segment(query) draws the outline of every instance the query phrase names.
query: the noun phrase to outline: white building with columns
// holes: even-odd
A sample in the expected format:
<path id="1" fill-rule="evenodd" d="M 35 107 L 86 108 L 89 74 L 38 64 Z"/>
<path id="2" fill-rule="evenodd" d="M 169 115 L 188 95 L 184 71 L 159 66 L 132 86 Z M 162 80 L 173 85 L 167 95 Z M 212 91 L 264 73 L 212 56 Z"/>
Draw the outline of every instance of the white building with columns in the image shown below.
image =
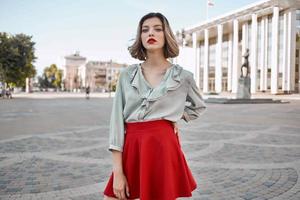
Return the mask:
<path id="1" fill-rule="evenodd" d="M 225 92 L 237 93 L 238 79 L 241 73 L 241 66 L 244 61 L 242 56 L 248 48 L 249 50 L 249 63 L 251 82 L 251 94 L 262 92 L 274 94 L 285 93 L 300 93 L 299 83 L 300 69 L 299 71 L 300 57 L 300 0 L 262 0 L 196 25 L 189 27 L 183 29 L 182 33 L 177 33 L 178 40 L 181 45 L 180 50 L 180 55 L 172 61 L 182 65 L 187 65 L 192 67 L 198 87 L 205 93 L 209 93 L 214 92 L 218 93 Z"/>

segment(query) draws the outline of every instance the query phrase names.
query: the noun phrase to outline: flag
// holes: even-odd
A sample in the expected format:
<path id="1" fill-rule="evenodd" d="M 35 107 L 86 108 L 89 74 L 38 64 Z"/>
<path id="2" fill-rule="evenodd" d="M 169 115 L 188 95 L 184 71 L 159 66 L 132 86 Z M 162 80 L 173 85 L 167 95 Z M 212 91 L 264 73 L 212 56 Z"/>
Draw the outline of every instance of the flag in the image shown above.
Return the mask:
<path id="1" fill-rule="evenodd" d="M 214 4 L 211 0 L 207 0 L 207 2 L 208 6 L 212 6 L 210 7 L 214 6 Z"/>

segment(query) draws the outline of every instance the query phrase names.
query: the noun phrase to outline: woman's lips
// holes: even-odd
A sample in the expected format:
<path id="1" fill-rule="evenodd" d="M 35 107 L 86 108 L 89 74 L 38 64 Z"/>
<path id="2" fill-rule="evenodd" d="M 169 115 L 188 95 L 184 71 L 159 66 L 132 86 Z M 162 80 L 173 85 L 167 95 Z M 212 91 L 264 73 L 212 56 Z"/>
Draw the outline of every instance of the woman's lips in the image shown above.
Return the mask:
<path id="1" fill-rule="evenodd" d="M 147 43 L 152 44 L 158 41 L 154 40 L 156 39 L 151 38 L 147 40 Z"/>

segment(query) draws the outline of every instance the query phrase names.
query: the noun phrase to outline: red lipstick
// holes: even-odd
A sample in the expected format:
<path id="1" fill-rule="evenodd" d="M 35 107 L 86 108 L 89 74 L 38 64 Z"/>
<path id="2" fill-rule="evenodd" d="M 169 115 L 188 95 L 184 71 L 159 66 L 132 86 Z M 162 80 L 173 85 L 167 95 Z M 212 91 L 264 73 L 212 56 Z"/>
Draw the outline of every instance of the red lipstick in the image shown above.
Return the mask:
<path id="1" fill-rule="evenodd" d="M 149 38 L 147 41 L 147 43 L 152 44 L 156 42 L 158 42 L 153 38 Z"/>

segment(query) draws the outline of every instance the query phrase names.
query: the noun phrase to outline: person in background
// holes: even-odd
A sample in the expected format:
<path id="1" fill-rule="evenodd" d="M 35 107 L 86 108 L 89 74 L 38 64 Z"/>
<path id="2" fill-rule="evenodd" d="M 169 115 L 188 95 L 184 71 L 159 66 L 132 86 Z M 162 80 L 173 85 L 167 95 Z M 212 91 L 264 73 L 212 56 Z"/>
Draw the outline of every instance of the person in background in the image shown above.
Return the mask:
<path id="1" fill-rule="evenodd" d="M 0 97 L 5 98 L 5 90 L 2 86 L 0 89 Z"/>
<path id="2" fill-rule="evenodd" d="M 85 92 L 86 90 L 86 99 L 87 99 L 91 98 L 89 97 L 90 91 L 90 86 L 87 86 Z"/>
<path id="3" fill-rule="evenodd" d="M 10 87 L 8 86 L 6 89 L 6 96 L 8 99 L 12 99 L 12 92 Z"/>

